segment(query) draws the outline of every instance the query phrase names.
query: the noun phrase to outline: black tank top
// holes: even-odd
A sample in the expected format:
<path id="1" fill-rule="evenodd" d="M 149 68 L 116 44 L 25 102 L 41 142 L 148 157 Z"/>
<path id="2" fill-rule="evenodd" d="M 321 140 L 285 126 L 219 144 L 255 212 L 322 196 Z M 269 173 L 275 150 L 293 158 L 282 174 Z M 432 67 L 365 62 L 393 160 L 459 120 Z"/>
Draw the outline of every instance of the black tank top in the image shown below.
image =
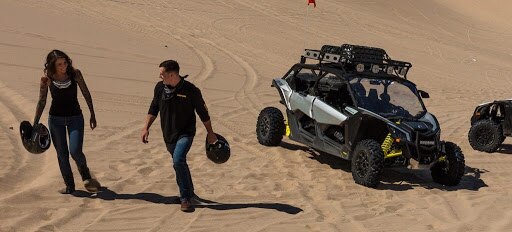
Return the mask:
<path id="1" fill-rule="evenodd" d="M 50 86 L 50 90 L 52 98 L 52 103 L 50 109 L 49 114 L 53 116 L 74 116 L 79 115 L 82 113 L 77 97 L 77 84 L 73 77 L 71 80 L 71 84 L 67 87 L 60 88 L 56 86 L 56 84 L 51 80 Z"/>

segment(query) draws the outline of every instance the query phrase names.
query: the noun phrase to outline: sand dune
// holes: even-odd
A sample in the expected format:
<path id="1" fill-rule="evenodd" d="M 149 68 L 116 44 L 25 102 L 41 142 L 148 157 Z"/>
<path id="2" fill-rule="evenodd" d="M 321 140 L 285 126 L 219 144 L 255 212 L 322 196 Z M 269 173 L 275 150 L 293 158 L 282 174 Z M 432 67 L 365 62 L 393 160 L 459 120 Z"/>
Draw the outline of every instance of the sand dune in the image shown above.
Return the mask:
<path id="1" fill-rule="evenodd" d="M 510 140 L 505 141 L 504 149 L 494 154 L 476 152 L 469 145 L 467 139 L 470 116 L 477 103 L 510 97 L 512 85 L 512 24 L 509 16 L 512 5 L 506 0 L 478 1 L 351 1 L 319 0 L 316 9 L 310 9 L 306 23 L 306 1 L 236 0 L 231 1 L 97 0 L 82 1 L 46 0 L 2 0 L 0 4 L 0 196 L 0 231 L 512 231 L 512 161 Z M 270 85 L 271 79 L 281 76 L 298 60 L 303 48 L 348 43 L 382 47 L 394 58 L 412 62 L 413 66 L 408 78 L 432 96 L 426 102 L 427 107 L 441 122 L 443 139 L 459 143 L 466 157 L 466 173 L 459 186 L 447 188 L 433 183 L 427 171 L 387 170 L 379 188 L 371 189 L 355 184 L 351 175 L 349 162 L 317 153 L 286 139 L 280 147 L 265 147 L 258 144 L 255 134 L 255 124 L 259 111 L 267 106 L 285 107 L 279 104 L 279 96 Z M 32 155 L 25 151 L 18 138 L 18 125 L 22 120 L 33 120 L 45 55 L 54 48 L 65 50 L 84 74 L 94 100 L 99 127 L 93 131 L 86 127 L 84 150 L 93 173 L 107 188 L 97 196 L 85 192 L 73 164 L 79 192 L 76 196 L 62 196 L 55 191 L 63 185 L 53 147 L 43 155 Z M 165 148 L 158 122 L 152 127 L 149 144 L 139 143 L 139 136 L 158 76 L 158 63 L 169 58 L 178 60 L 189 80 L 201 88 L 211 114 L 214 128 L 231 142 L 232 158 L 221 166 L 210 162 L 204 154 L 205 129 L 200 124 L 189 158 L 197 195 L 214 203 L 198 206 L 193 214 L 183 214 L 173 202 L 179 196 L 170 157 Z M 82 97 L 80 101 L 87 121 L 90 117 Z M 47 123 L 48 105 L 41 121 Z"/>

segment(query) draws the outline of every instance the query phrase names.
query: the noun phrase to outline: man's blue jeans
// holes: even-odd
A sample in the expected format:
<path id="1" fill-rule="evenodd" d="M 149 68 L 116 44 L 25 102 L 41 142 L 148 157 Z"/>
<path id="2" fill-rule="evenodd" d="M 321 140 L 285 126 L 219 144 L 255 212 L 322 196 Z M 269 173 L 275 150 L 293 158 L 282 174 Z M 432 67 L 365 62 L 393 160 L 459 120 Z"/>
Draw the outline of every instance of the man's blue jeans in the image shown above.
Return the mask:
<path id="1" fill-rule="evenodd" d="M 91 179 L 85 156 L 82 151 L 84 134 L 84 119 L 82 114 L 79 115 L 62 117 L 49 115 L 49 128 L 52 140 L 57 153 L 60 170 L 66 186 L 74 186 L 74 181 L 69 159 L 69 153 L 75 161 L 83 180 Z M 67 136 L 69 136 L 69 146 L 68 148 Z"/>
<path id="2" fill-rule="evenodd" d="M 173 167 L 176 173 L 176 180 L 179 187 L 180 195 L 180 199 L 189 199 L 194 196 L 194 189 L 192 179 L 188 165 L 186 159 L 187 154 L 191 147 L 193 141 L 193 137 L 189 136 L 190 137 L 183 137 L 179 138 L 177 142 L 173 144 L 166 144 L 167 150 L 171 153 L 173 161 Z"/>

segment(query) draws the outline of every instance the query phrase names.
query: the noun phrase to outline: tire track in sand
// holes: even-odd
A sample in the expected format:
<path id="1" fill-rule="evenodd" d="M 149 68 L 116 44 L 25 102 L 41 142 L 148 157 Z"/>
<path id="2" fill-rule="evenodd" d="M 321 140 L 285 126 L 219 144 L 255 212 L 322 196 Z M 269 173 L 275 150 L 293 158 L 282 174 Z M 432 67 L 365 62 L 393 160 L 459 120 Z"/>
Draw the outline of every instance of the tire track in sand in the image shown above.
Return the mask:
<path id="1" fill-rule="evenodd" d="M 218 45 L 214 42 L 205 38 L 199 38 L 204 42 L 212 46 L 226 54 L 243 68 L 246 73 L 246 79 L 244 79 L 243 86 L 235 95 L 235 99 L 241 104 L 241 106 L 247 109 L 254 115 L 258 115 L 260 110 L 256 110 L 262 107 L 257 98 L 255 94 L 254 95 L 254 90 L 257 84 L 257 76 L 256 72 L 252 66 L 245 61 L 240 57 L 231 52 L 224 48 Z M 249 107 L 246 106 L 248 103 Z"/>
<path id="2" fill-rule="evenodd" d="M 30 183 L 34 182 L 36 178 L 40 175 L 41 171 L 46 168 L 48 156 L 34 156 L 29 154 L 23 147 L 21 142 L 18 138 L 18 126 L 21 120 L 30 118 L 30 111 L 19 106 L 34 106 L 36 105 L 30 102 L 13 90 L 7 87 L 4 83 L 0 81 L 0 116 L 0 122 L 7 127 L 7 125 L 11 125 L 13 128 L 12 133 L 8 133 L 8 135 L 12 149 L 13 161 L 9 164 L 3 164 L 5 168 L 9 168 L 5 176 L 0 177 L 0 182 L 2 187 L 0 191 L 4 191 L 4 195 L 1 199 L 7 198 L 16 191 L 22 191 L 31 187 L 24 187 L 26 186 L 32 186 Z"/>

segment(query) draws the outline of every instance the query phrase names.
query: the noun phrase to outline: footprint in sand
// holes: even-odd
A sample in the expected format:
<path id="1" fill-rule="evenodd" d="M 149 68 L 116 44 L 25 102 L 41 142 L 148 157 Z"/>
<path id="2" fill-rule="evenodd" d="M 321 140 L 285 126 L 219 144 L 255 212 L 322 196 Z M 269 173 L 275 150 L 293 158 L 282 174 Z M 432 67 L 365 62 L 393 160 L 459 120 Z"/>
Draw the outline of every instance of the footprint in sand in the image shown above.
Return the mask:
<path id="1" fill-rule="evenodd" d="M 152 172 L 153 174 L 154 168 L 152 167 L 145 167 L 137 169 L 137 172 L 145 176 L 149 176 Z"/>

